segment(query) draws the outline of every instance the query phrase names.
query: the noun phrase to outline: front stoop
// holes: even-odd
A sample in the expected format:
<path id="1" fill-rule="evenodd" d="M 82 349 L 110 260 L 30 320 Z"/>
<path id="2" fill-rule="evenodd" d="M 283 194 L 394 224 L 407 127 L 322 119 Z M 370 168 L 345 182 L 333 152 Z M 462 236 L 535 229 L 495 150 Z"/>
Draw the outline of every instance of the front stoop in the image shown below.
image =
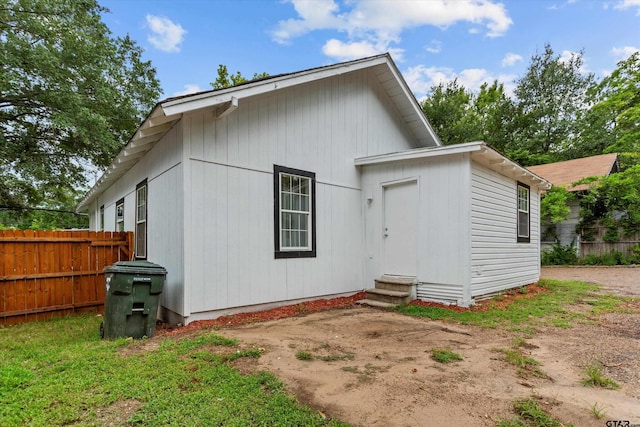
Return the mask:
<path id="1" fill-rule="evenodd" d="M 375 288 L 366 289 L 366 299 L 357 302 L 357 303 L 378 307 L 393 307 L 408 303 L 415 298 L 415 289 L 416 281 L 415 277 L 389 276 L 384 276 L 375 280 Z"/>

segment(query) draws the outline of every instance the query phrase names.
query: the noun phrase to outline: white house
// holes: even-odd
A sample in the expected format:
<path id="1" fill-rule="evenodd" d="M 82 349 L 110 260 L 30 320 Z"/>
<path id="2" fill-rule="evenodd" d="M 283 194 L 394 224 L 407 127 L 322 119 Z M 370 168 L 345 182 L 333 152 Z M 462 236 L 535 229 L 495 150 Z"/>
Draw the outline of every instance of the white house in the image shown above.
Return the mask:
<path id="1" fill-rule="evenodd" d="M 590 177 L 606 177 L 613 173 L 619 172 L 619 166 L 617 152 L 564 161 L 527 167 L 528 170 L 543 178 L 555 186 L 562 186 L 574 196 L 566 202 L 569 208 L 568 218 L 558 223 L 541 228 L 541 250 L 552 249 L 553 245 L 572 246 L 580 251 L 580 236 L 576 231 L 576 227 L 580 221 L 580 198 L 589 190 L 590 184 L 572 185 L 580 180 Z"/>
<path id="2" fill-rule="evenodd" d="M 169 271 L 161 302 L 164 320 L 186 323 L 234 312 L 260 309 L 316 298 L 346 295 L 368 288 L 383 275 L 411 282 L 416 297 L 467 305 L 479 297 L 539 280 L 539 192 L 548 183 L 480 142 L 442 147 L 389 54 L 252 81 L 234 87 L 164 100 L 156 105 L 77 209 L 89 212 L 92 230 L 135 230 L 135 257 L 159 263 Z"/>

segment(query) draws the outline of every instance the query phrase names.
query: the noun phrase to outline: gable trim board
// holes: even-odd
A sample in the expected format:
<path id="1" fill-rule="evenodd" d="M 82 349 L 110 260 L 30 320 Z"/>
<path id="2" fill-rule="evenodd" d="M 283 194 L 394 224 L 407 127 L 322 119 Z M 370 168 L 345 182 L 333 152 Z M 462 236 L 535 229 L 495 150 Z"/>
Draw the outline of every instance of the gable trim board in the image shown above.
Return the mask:
<path id="1" fill-rule="evenodd" d="M 415 182 L 417 218 L 416 248 L 396 248 L 416 252 L 416 271 L 406 272 L 419 282 L 418 296 L 469 305 L 480 293 L 520 285 L 523 279 L 511 276 L 493 264 L 513 251 L 512 241 L 483 241 L 488 227 L 501 228 L 483 217 L 481 194 L 476 208 L 474 193 L 497 194 L 506 214 L 502 214 L 504 226 L 509 229 L 516 218 L 515 182 L 530 184 L 532 201 L 547 183 L 480 142 L 442 147 L 388 54 L 374 57 L 255 81 L 227 89 L 171 99 L 158 103 L 77 209 L 89 211 L 95 229 L 98 206 L 105 206 L 105 230 L 115 229 L 115 202 L 124 199 L 125 230 L 134 230 L 135 185 L 146 178 L 148 195 L 147 259 L 164 266 L 169 271 L 161 301 L 163 317 L 168 321 L 186 323 L 240 311 L 247 311 L 318 298 L 352 294 L 371 286 L 383 272 L 381 193 L 385 186 L 407 180 Z M 307 172 L 315 177 L 315 256 L 303 258 L 276 257 L 275 215 L 275 167 Z M 511 264 L 526 260 L 526 268 L 517 269 L 531 283 L 539 274 L 537 254 L 529 261 L 530 245 L 537 251 L 537 243 L 517 248 L 520 255 Z M 476 169 L 489 177 L 478 190 L 472 185 Z M 513 198 L 499 197 L 513 185 Z M 482 280 L 495 277 L 498 283 L 493 286 Z M 476 245 L 488 256 L 475 256 Z"/>

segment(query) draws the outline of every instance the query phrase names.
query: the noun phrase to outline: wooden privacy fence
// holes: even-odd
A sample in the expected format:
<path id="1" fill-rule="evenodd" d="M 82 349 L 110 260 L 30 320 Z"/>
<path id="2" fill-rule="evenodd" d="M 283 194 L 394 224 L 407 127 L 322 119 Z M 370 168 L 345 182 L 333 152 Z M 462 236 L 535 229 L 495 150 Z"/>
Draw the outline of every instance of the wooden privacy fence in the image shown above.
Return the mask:
<path id="1" fill-rule="evenodd" d="M 608 242 L 604 240 L 605 235 L 608 231 L 608 227 L 602 226 L 593 226 L 583 231 L 580 241 L 580 249 L 579 254 L 582 259 L 592 254 L 600 256 L 608 254 L 614 251 L 622 253 L 624 255 L 631 255 L 632 249 L 640 244 L 640 231 L 623 236 L 622 230 L 618 230 L 619 240 L 614 242 Z M 589 234 L 589 239 L 585 239 L 585 234 Z"/>
<path id="2" fill-rule="evenodd" d="M 54 315 L 63 315 L 76 312 L 93 311 L 101 312 L 105 297 L 103 268 L 117 261 L 130 259 L 133 248 L 133 232 L 45 231 L 21 230 L 0 230 L 0 323 L 11 324 L 34 320 L 49 318 Z"/>

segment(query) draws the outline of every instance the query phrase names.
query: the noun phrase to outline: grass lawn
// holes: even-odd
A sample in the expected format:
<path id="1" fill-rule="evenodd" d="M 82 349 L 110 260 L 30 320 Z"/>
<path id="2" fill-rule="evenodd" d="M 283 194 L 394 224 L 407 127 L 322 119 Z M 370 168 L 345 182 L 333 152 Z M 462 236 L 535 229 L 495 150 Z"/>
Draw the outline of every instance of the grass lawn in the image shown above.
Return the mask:
<path id="1" fill-rule="evenodd" d="M 123 339 L 105 342 L 98 337 L 101 318 L 92 315 L 72 317 L 0 328 L 0 426 L 107 425 L 245 426 L 250 425 L 287 426 L 346 425 L 334 420 L 327 420 L 319 413 L 299 404 L 285 392 L 283 384 L 271 374 L 263 372 L 244 375 L 233 366 L 237 359 L 260 357 L 260 349 L 241 349 L 234 340 L 227 339 L 210 330 L 205 330 L 179 338 L 169 337 L 148 342 Z M 589 321 L 587 315 L 572 311 L 567 307 L 580 302 L 591 305 L 590 313 L 617 311 L 626 298 L 593 294 L 597 286 L 584 283 L 543 280 L 539 284 L 544 288 L 542 292 L 526 295 L 526 289 L 516 290 L 516 298 L 508 304 L 502 304 L 499 296 L 482 309 L 459 312 L 440 307 L 403 306 L 398 309 L 405 314 L 460 322 L 488 327 L 504 327 L 519 331 L 533 333 L 536 325 L 543 324 L 569 328 L 574 321 Z"/>
<path id="2" fill-rule="evenodd" d="M 283 384 L 271 374 L 264 372 L 244 376 L 231 365 L 232 361 L 244 357 L 259 357 L 259 349 L 239 350 L 235 342 L 208 331 L 182 339 L 162 339 L 156 349 L 145 348 L 145 342 L 122 339 L 105 342 L 98 337 L 100 318 L 93 316 L 76 316 L 44 322 L 37 322 L 10 327 L 0 327 L 0 426 L 107 425 L 245 426 L 249 425 L 300 426 L 342 425 L 335 421 L 327 421 L 318 413 L 300 405 L 284 391 Z"/>
<path id="3" fill-rule="evenodd" d="M 426 317 L 435 320 L 450 320 L 462 323 L 494 328 L 499 326 L 526 333 L 534 333 L 536 325 L 550 325 L 558 327 L 569 328 L 574 321 L 588 321 L 588 316 L 606 312 L 622 311 L 619 307 L 625 302 L 634 299 L 593 293 L 599 289 L 599 285 L 575 281 L 562 281 L 543 279 L 537 284 L 546 291 L 531 295 L 527 294 L 527 288 L 515 289 L 506 292 L 504 296 L 499 296 L 487 301 L 483 301 L 481 307 L 462 311 L 456 311 L 437 306 L 427 307 L 408 305 L 399 307 L 398 311 L 411 316 Z M 570 310 L 569 306 L 582 303 L 587 304 L 592 307 L 587 314 Z M 510 297 L 516 296 L 510 304 L 502 304 L 501 300 Z"/>

